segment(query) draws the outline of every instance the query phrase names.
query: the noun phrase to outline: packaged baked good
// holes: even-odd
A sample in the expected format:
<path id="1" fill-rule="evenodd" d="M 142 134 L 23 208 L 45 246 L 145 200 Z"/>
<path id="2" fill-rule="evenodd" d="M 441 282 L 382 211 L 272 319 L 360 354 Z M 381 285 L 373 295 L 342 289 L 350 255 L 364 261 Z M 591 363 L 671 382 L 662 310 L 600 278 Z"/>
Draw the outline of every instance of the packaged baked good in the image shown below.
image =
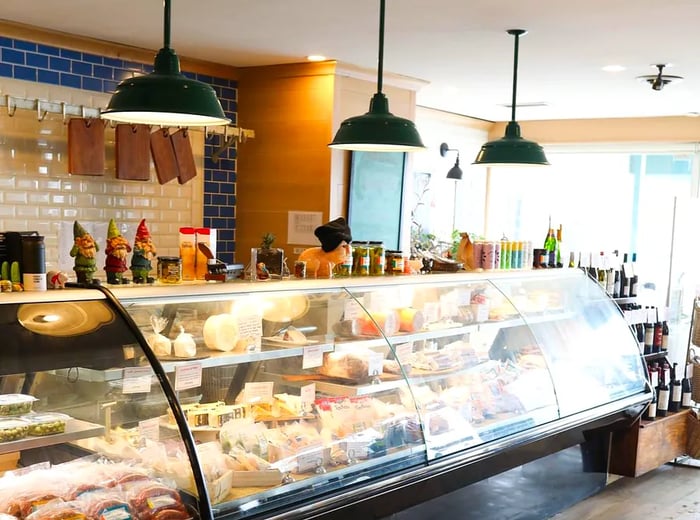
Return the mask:
<path id="1" fill-rule="evenodd" d="M 82 504 L 74 501 L 72 502 L 54 501 L 35 510 L 26 516 L 24 520 L 86 520 L 87 516 L 84 511 Z"/>
<path id="2" fill-rule="evenodd" d="M 22 419 L 27 420 L 29 424 L 28 434 L 34 436 L 40 436 L 51 435 L 65 432 L 66 424 L 70 417 L 65 414 L 53 412 L 46 412 L 44 413 L 35 413 L 23 415 Z"/>
<path id="3" fill-rule="evenodd" d="M 382 363 L 383 359 L 383 355 L 370 349 L 357 348 L 352 350 L 325 353 L 323 357 L 323 365 L 319 367 L 318 372 L 326 376 L 352 380 L 358 382 L 363 382 L 382 373 L 383 369 Z"/>
<path id="4" fill-rule="evenodd" d="M 0 442 L 7 442 L 19 440 L 27 436 L 29 431 L 30 423 L 24 419 L 20 418 L 9 417 L 5 418 L 0 418 Z"/>
<path id="5" fill-rule="evenodd" d="M 33 404 L 37 399 L 33 396 L 25 394 L 0 394 L 0 416 L 16 416 L 26 414 L 32 411 Z"/>

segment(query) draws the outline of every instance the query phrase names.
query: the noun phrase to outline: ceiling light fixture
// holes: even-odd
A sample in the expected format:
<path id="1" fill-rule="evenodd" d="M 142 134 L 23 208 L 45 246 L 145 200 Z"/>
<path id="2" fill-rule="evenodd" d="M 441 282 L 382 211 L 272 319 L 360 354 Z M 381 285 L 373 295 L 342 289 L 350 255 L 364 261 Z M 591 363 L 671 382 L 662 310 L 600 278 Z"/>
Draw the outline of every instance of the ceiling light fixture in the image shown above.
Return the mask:
<path id="1" fill-rule="evenodd" d="M 214 90 L 210 85 L 188 78 L 181 73 L 179 59 L 176 53 L 170 47 L 170 34 L 171 0 L 164 0 L 164 45 L 155 56 L 153 72 L 148 74 L 123 80 L 119 83 L 106 108 L 101 114 L 102 118 L 118 122 L 146 124 L 151 125 L 192 127 L 197 126 L 216 126 L 230 123 L 223 110 Z"/>
<path id="2" fill-rule="evenodd" d="M 473 164 L 489 166 L 545 166 L 549 165 L 543 149 L 538 143 L 522 138 L 519 124 L 515 121 L 516 106 L 519 37 L 527 33 L 524 29 L 511 29 L 506 32 L 515 37 L 513 79 L 511 111 L 511 119 L 507 124 L 504 137 L 485 143 L 481 148 Z"/>
<path id="3" fill-rule="evenodd" d="M 676 83 L 682 81 L 684 77 L 672 75 L 663 74 L 663 71 L 666 66 L 670 66 L 670 64 L 656 64 L 655 66 L 658 70 L 658 74 L 654 75 L 648 75 L 638 76 L 637 79 L 649 83 L 653 91 L 660 91 L 667 85 L 671 83 Z"/>
<path id="4" fill-rule="evenodd" d="M 379 41 L 377 84 L 377 90 L 370 102 L 369 111 L 363 115 L 351 117 L 343 121 L 329 147 L 337 149 L 371 151 L 392 151 L 399 152 L 423 150 L 425 147 L 422 141 L 413 121 L 396 116 L 389 112 L 388 99 L 382 92 L 385 12 L 385 0 L 380 0 Z"/>

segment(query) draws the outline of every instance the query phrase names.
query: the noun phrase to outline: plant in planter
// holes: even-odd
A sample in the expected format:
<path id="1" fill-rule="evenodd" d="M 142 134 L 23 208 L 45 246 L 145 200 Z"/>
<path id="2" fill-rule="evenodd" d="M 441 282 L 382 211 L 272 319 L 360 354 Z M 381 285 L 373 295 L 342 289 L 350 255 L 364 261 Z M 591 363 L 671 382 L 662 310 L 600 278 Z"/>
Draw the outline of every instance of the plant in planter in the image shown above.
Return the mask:
<path id="1" fill-rule="evenodd" d="M 284 258 L 284 250 L 280 248 L 274 248 L 273 245 L 276 236 L 270 232 L 263 234 L 260 247 L 256 251 L 256 264 L 264 263 L 267 270 L 270 274 L 281 276 L 283 272 Z"/>

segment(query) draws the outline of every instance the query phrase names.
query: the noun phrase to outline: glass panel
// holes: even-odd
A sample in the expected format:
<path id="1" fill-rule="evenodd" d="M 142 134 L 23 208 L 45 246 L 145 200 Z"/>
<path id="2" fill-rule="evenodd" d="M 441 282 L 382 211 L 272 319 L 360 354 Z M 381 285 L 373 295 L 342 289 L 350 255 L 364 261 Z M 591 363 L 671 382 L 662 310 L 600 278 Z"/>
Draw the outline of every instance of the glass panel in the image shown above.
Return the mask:
<path id="1" fill-rule="evenodd" d="M 517 302 L 519 294 L 537 295 L 537 298 L 517 304 L 530 331 L 516 330 L 509 341 L 516 343 L 524 343 L 523 337 L 532 334 L 542 349 L 553 378 L 562 417 L 645 391 L 646 378 L 636 339 L 631 333 L 619 310 L 598 285 L 579 270 L 572 270 L 564 278 L 560 274 L 551 278 L 495 280 L 495 284 L 510 298 Z"/>
<path id="2" fill-rule="evenodd" d="M 346 487 L 357 481 L 373 479 L 426 463 L 423 433 L 401 366 L 389 356 L 390 349 L 373 321 L 353 297 L 342 289 L 218 294 L 215 289 L 208 295 L 126 301 L 125 306 L 154 348 L 161 342 L 152 327 L 162 321 L 161 335 L 176 344 L 179 334 L 191 334 L 196 349 L 184 354 L 162 348 L 158 354 L 164 369 L 177 388 L 177 372 L 194 361 L 203 367 L 201 385 L 188 391 L 197 397 L 198 407 L 184 406 L 192 433 L 200 443 L 200 455 L 207 446 L 215 455 L 204 461 L 204 471 L 210 478 L 223 478 L 215 471 L 217 455 L 225 454 L 226 467 L 233 471 L 228 486 L 210 497 L 217 512 L 236 518 L 248 516 L 251 506 L 258 512 L 287 506 Z"/>
<path id="3" fill-rule="evenodd" d="M 179 430 L 167 423 L 168 402 L 160 383 L 127 323 L 106 300 L 46 301 L 32 304 L 29 293 L 21 297 L 29 303 L 6 303 L 0 305 L 0 325 L 4 338 L 0 356 L 0 438 L 0 455 L 4 464 L 15 455 L 23 468 L 0 479 L 0 509 L 28 515 L 38 497 L 54 496 L 66 501 L 77 500 L 79 504 L 95 503 L 94 497 L 108 493 L 143 514 L 155 514 L 160 506 L 137 505 L 137 494 L 147 486 L 158 491 L 171 508 L 196 517 L 196 489 L 189 460 Z M 59 293 L 69 300 L 75 291 L 67 290 Z"/>
<path id="4" fill-rule="evenodd" d="M 386 357 L 399 360 L 410 384 L 398 389 L 402 403 L 416 403 L 423 428 L 429 458 L 441 457 L 522 431 L 558 417 L 554 389 L 541 351 L 531 334 L 522 344 L 510 345 L 503 341 L 511 327 L 524 325 L 512 303 L 488 282 L 478 281 L 467 283 L 433 284 L 423 283 L 410 286 L 352 289 L 353 294 L 388 339 L 391 348 Z"/>

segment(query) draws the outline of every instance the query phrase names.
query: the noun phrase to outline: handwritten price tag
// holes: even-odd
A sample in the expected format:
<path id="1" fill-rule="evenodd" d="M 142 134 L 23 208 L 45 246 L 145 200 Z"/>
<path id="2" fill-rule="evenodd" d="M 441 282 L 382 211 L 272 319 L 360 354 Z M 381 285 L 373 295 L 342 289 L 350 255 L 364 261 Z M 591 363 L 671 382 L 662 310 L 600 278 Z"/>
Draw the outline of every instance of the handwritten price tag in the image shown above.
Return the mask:
<path id="1" fill-rule="evenodd" d="M 159 419 L 157 416 L 156 418 L 140 421 L 139 421 L 138 425 L 138 429 L 140 438 L 144 439 L 148 439 L 156 441 L 159 441 Z"/>
<path id="2" fill-rule="evenodd" d="M 122 394 L 145 393 L 149 393 L 151 389 L 151 381 L 152 371 L 150 367 L 129 367 L 124 369 L 123 373 L 122 388 Z"/>
<path id="3" fill-rule="evenodd" d="M 323 347 L 320 345 L 316 345 L 314 346 L 310 346 L 304 347 L 303 351 L 303 355 L 302 368 L 307 369 L 321 366 L 323 363 Z"/>
<path id="4" fill-rule="evenodd" d="M 202 365 L 199 363 L 190 363 L 192 364 L 178 365 L 175 369 L 175 382 L 174 386 L 176 391 L 179 391 L 202 386 Z"/>

